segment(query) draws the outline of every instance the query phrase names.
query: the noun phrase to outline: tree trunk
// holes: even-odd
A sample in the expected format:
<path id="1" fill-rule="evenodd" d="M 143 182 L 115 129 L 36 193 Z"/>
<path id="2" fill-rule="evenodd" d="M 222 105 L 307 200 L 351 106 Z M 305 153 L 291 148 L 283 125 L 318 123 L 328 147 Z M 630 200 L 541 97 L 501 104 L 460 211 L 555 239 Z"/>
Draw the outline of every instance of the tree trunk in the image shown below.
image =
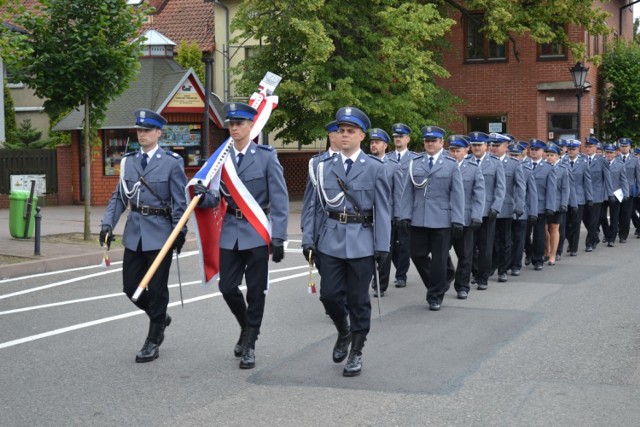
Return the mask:
<path id="1" fill-rule="evenodd" d="M 91 148 L 90 127 L 89 114 L 90 104 L 89 95 L 85 95 L 84 110 L 85 115 L 84 122 L 84 144 L 85 152 L 84 185 L 84 240 L 87 241 L 91 239 L 90 233 L 91 227 Z"/>

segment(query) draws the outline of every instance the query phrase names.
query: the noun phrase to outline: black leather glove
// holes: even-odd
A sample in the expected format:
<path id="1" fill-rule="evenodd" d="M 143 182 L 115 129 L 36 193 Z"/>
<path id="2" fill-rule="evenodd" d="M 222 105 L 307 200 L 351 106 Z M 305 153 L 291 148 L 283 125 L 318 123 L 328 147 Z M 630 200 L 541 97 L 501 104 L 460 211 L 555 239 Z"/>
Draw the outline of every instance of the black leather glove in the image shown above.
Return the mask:
<path id="1" fill-rule="evenodd" d="M 383 264 L 386 259 L 388 256 L 389 252 L 381 251 L 374 251 L 374 258 L 377 264 L 379 265 Z"/>
<path id="2" fill-rule="evenodd" d="M 200 180 L 193 186 L 194 190 L 194 197 L 200 196 L 200 201 L 199 199 L 198 205 L 200 205 L 204 202 L 206 195 L 208 191 L 207 187 Z"/>
<path id="3" fill-rule="evenodd" d="M 482 225 L 482 221 L 474 218 L 475 219 L 472 219 L 470 227 L 474 230 L 475 230 L 479 229 Z"/>
<path id="4" fill-rule="evenodd" d="M 115 240 L 115 238 L 113 234 L 112 226 L 108 224 L 102 224 L 101 229 L 99 236 L 99 242 L 101 247 L 106 243 L 108 249 L 110 249 L 110 243 Z"/>
<path id="5" fill-rule="evenodd" d="M 554 211 L 549 209 L 545 209 L 545 216 L 548 218 L 554 217 L 555 213 Z"/>
<path id="6" fill-rule="evenodd" d="M 516 218 L 520 218 L 524 213 L 524 211 L 520 209 L 514 209 L 514 213 L 516 216 Z"/>
<path id="7" fill-rule="evenodd" d="M 186 232 L 182 231 L 176 236 L 173 247 L 176 250 L 177 254 L 180 254 L 183 246 L 184 246 L 186 239 L 185 233 Z"/>
<path id="8" fill-rule="evenodd" d="M 528 224 L 533 225 L 537 222 L 537 216 L 531 215 L 529 215 L 527 219 Z"/>
<path id="9" fill-rule="evenodd" d="M 457 239 L 463 236 L 463 225 L 459 223 L 452 223 L 451 234 L 453 239 Z"/>
<path id="10" fill-rule="evenodd" d="M 272 238 L 271 243 L 271 245 L 272 261 L 277 263 L 281 261 L 284 257 L 284 242 L 282 239 L 276 238 Z"/>
<path id="11" fill-rule="evenodd" d="M 617 200 L 618 199 L 614 196 L 609 196 L 608 201 L 610 204 L 614 204 Z"/>
<path id="12" fill-rule="evenodd" d="M 588 207 L 592 207 L 593 205 L 593 201 L 591 200 L 587 200 L 586 202 L 586 206 Z"/>
<path id="13" fill-rule="evenodd" d="M 494 209 L 490 209 L 488 216 L 489 219 L 491 220 L 496 219 L 499 212 L 498 211 Z"/>
<path id="14" fill-rule="evenodd" d="M 567 212 L 567 206 L 564 206 L 564 205 L 560 207 L 560 211 L 558 212 L 563 213 Z"/>
<path id="15" fill-rule="evenodd" d="M 302 246 L 302 252 L 304 257 L 307 262 L 309 262 L 309 256 L 312 256 L 311 257 L 310 261 L 313 265 L 315 258 L 316 249 L 314 245 L 309 245 L 305 244 L 303 245 Z"/>
<path id="16" fill-rule="evenodd" d="M 409 232 L 411 224 L 411 221 L 407 219 L 403 219 L 398 221 L 397 226 L 398 230 L 404 231 L 405 232 Z"/>

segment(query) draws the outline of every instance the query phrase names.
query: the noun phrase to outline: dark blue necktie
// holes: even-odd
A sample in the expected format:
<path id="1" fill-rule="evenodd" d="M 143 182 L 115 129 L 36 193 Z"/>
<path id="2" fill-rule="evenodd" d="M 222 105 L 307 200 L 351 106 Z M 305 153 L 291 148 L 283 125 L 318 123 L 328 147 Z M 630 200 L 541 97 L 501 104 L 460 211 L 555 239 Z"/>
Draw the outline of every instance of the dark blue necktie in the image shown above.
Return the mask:
<path id="1" fill-rule="evenodd" d="M 533 162 L 533 167 L 534 171 L 537 165 L 537 163 L 535 162 Z"/>
<path id="2" fill-rule="evenodd" d="M 624 164 L 626 161 L 626 156 L 622 156 L 622 160 Z"/>
<path id="3" fill-rule="evenodd" d="M 346 166 L 346 172 L 345 170 L 346 175 L 348 175 L 351 169 L 353 162 L 353 160 L 349 159 L 348 158 L 345 162 Z"/>
<path id="4" fill-rule="evenodd" d="M 399 163 L 401 159 L 401 155 L 399 151 L 397 154 L 397 160 Z"/>
<path id="5" fill-rule="evenodd" d="M 429 169 L 430 171 L 433 165 L 433 161 L 434 159 L 433 157 L 429 157 L 429 161 L 428 165 L 429 167 Z"/>
<path id="6" fill-rule="evenodd" d="M 571 167 L 572 169 L 574 165 L 574 161 L 572 159 L 570 162 Z"/>
<path id="7" fill-rule="evenodd" d="M 242 160 L 244 156 L 244 154 L 243 153 L 239 153 L 237 157 L 237 164 L 238 168 L 240 167 Z"/>
<path id="8" fill-rule="evenodd" d="M 141 163 L 141 167 L 142 165 L 143 170 L 146 169 L 148 162 L 148 155 L 147 153 L 143 153 Z"/>

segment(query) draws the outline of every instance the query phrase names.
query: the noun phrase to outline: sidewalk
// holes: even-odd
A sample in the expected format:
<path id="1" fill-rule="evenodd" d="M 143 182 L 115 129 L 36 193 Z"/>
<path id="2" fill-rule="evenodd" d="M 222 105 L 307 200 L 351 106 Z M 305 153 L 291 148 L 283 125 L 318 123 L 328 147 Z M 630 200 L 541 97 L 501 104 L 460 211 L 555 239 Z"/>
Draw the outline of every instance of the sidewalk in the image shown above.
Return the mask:
<path id="1" fill-rule="evenodd" d="M 104 253 L 104 249 L 99 246 L 98 242 L 58 243 L 47 242 L 46 236 L 73 233 L 84 233 L 84 206 L 80 205 L 60 206 L 42 207 L 40 256 L 34 255 L 35 242 L 33 237 L 29 239 L 16 239 L 11 236 L 9 226 L 9 209 L 0 209 L 0 255 L 27 259 L 21 262 L 13 263 L 0 262 L 0 279 L 9 278 L 32 274 L 42 273 L 55 270 L 101 264 Z M 289 237 L 300 235 L 300 223 L 301 201 L 291 201 L 288 228 Z M 91 222 L 90 229 L 92 234 L 98 234 L 102 217 L 106 208 L 105 206 L 91 206 Z M 108 255 L 111 261 L 122 261 L 123 250 L 120 245 L 113 246 Z M 184 250 L 196 250 L 195 233 L 190 228 Z M 114 231 L 117 236 L 122 235 L 126 221 L 126 212 L 121 218 Z"/>

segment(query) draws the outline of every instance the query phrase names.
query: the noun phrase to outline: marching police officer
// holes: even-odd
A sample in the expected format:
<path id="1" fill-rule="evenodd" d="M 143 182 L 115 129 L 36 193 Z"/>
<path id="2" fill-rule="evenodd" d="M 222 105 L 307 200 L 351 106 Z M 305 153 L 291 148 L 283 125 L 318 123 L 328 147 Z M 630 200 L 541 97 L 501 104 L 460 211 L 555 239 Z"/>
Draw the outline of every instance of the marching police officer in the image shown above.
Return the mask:
<path id="1" fill-rule="evenodd" d="M 471 268 L 473 257 L 473 232 L 481 226 L 485 200 L 484 178 L 476 162 L 472 162 L 467 158 L 469 143 L 468 137 L 463 135 L 453 135 L 448 138 L 450 156 L 457 161 L 463 182 L 464 194 L 464 219 L 462 236 L 452 239 L 452 244 L 458 260 L 454 275 L 454 270 L 450 255 L 447 260 L 448 268 L 447 276 L 450 282 L 455 278 L 454 285 L 458 299 L 466 299 L 470 291 L 470 284 Z"/>
<path id="2" fill-rule="evenodd" d="M 493 270 L 497 270 L 499 282 L 507 282 L 507 272 L 511 264 L 512 250 L 512 221 L 522 216 L 524 212 L 526 185 L 523 171 L 518 160 L 507 156 L 508 144 L 511 140 L 508 136 L 495 133 L 489 134 L 493 139 L 491 146 L 491 153 L 499 159 L 503 166 L 505 177 L 505 194 L 504 201 L 496 219 L 493 260 Z"/>
<path id="3" fill-rule="evenodd" d="M 247 218 L 247 213 L 229 193 L 228 188 L 232 183 L 221 182 L 220 191 L 228 204 L 223 220 L 220 238 L 220 274 L 219 287 L 225 301 L 241 327 L 240 338 L 234 348 L 234 355 L 241 358 L 239 366 L 242 370 L 255 368 L 255 345 L 260 331 L 268 288 L 268 264 L 270 251 L 274 262 L 280 262 L 284 257 L 284 242 L 287 237 L 287 225 L 289 209 L 289 200 L 282 167 L 273 148 L 269 146 L 256 144 L 249 138 L 257 110 L 244 103 L 225 103 L 224 108 L 233 143 L 231 155 L 239 179 L 246 188 L 248 194 L 270 219 L 272 229 L 270 247 Z M 221 199 L 201 184 L 195 184 L 194 193 L 201 196 L 200 207 L 216 207 Z M 246 301 L 239 289 L 244 275 L 247 289 Z"/>
<path id="4" fill-rule="evenodd" d="M 616 196 L 607 202 L 607 208 L 602 209 L 600 215 L 602 228 L 604 236 L 603 241 L 606 241 L 608 247 L 613 247 L 617 235 L 619 230 L 619 222 L 621 201 L 626 201 L 629 197 L 629 188 L 626 171 L 626 166 L 622 162 L 621 157 L 616 156 L 617 148 L 615 144 L 606 144 L 604 147 L 605 157 L 608 164 L 613 192 L 617 191 L 622 193 L 620 201 Z M 607 209 L 609 212 L 609 222 L 607 222 Z"/>
<path id="5" fill-rule="evenodd" d="M 129 207 L 130 211 L 123 236 L 124 253 L 123 260 L 123 291 L 130 299 L 186 209 L 186 200 L 184 190 L 186 182 L 182 159 L 179 155 L 162 149 L 158 144 L 166 119 L 154 111 L 142 109 L 135 111 L 137 135 L 141 150 L 126 154 L 121 163 L 120 181 L 112 195 L 102 219 L 100 243 L 109 245 L 113 237 L 113 230 L 123 212 Z M 150 322 L 148 334 L 143 346 L 136 356 L 136 362 L 141 363 L 153 361 L 159 356 L 159 347 L 164 339 L 164 330 L 173 320 L 167 313 L 169 294 L 167 283 L 173 253 L 169 251 L 150 281 L 146 289 L 134 304 L 148 315 Z M 186 226 L 178 236 L 174 244 L 179 253 L 185 241 Z"/>
<path id="6" fill-rule="evenodd" d="M 391 240 L 392 244 L 391 259 L 396 270 L 395 275 L 395 287 L 400 288 L 406 287 L 407 275 L 410 265 L 410 229 L 398 228 L 396 220 L 394 221 Z M 388 153 L 387 157 L 395 159 L 400 165 L 403 181 L 407 174 L 410 161 L 418 155 L 408 149 L 410 142 L 411 127 L 403 123 L 395 123 L 392 127 L 392 134 L 394 142 L 395 150 Z M 402 187 L 398 195 L 402 195 Z"/>
<path id="7" fill-rule="evenodd" d="M 556 195 L 553 210 L 555 213 L 547 218 L 547 237 L 545 253 L 547 254 L 549 267 L 555 265 L 558 245 L 560 234 L 559 228 L 568 209 L 570 202 L 570 180 L 569 171 L 563 162 L 560 161 L 561 148 L 551 141 L 545 149 L 548 163 L 553 166 L 554 172 L 556 176 Z"/>
<path id="8" fill-rule="evenodd" d="M 447 279 L 447 255 L 451 246 L 451 238 L 457 239 L 463 234 L 464 214 L 464 189 L 460 172 L 454 159 L 445 155 L 443 148 L 444 129 L 436 126 L 423 126 L 422 131 L 425 152 L 410 161 L 408 172 L 405 178 L 403 194 L 400 209 L 400 228 L 411 228 L 411 245 L 410 250 L 411 258 L 427 290 L 427 300 L 431 311 L 440 310 L 443 298 L 449 286 Z"/>
<path id="9" fill-rule="evenodd" d="M 584 224 L 587 229 L 587 234 L 585 242 L 586 248 L 586 252 L 592 252 L 596 247 L 599 241 L 598 230 L 601 206 L 604 201 L 609 201 L 613 202 L 615 198 L 611 184 L 610 172 L 605 160 L 602 156 L 597 153 L 599 141 L 594 137 L 587 137 L 585 141 L 585 152 L 591 177 L 593 197 L 593 205 L 585 207 L 583 219 Z"/>
<path id="10" fill-rule="evenodd" d="M 631 140 L 628 138 L 619 138 L 618 143 L 620 154 L 620 159 L 625 166 L 629 188 L 628 192 L 630 197 L 622 201 L 620 208 L 619 243 L 625 243 L 629 233 L 634 200 L 637 195 L 638 186 L 640 185 L 640 161 L 630 153 L 631 149 Z"/>
<path id="11" fill-rule="evenodd" d="M 319 186 L 315 197 L 306 202 L 314 206 L 303 206 L 302 215 L 308 215 L 316 209 L 326 216 L 316 236 L 311 227 L 305 227 L 302 239 L 303 254 L 307 260 L 311 252 L 320 259 L 319 268 L 323 280 L 320 292 L 320 299 L 336 327 L 338 336 L 333 352 L 333 362 L 339 363 L 349 356 L 342 375 L 349 377 L 359 375 L 362 368 L 362 351 L 370 327 L 371 307 L 368 289 L 374 272 L 375 262 L 383 263 L 389 252 L 391 217 L 389 197 L 390 192 L 384 164 L 378 159 L 364 154 L 360 147 L 371 122 L 364 112 L 354 107 L 343 107 L 335 114 L 341 136 L 341 154 L 319 162 L 316 174 Z"/>
<path id="12" fill-rule="evenodd" d="M 389 135 L 383 130 L 379 128 L 373 128 L 369 131 L 370 149 L 370 153 L 381 160 L 385 165 L 387 177 L 389 184 L 391 195 L 389 199 L 392 224 L 397 221 L 397 210 L 400 204 L 400 200 L 402 195 L 403 177 L 402 171 L 398 162 L 391 156 L 385 156 L 386 149 L 390 140 Z M 374 291 L 374 296 L 378 296 L 383 297 L 388 287 L 389 282 L 392 257 L 393 256 L 387 256 L 384 262 L 378 265 L 379 279 L 379 284 L 375 283 L 375 277 L 373 285 Z M 393 254 L 393 243 L 390 248 L 391 255 Z M 391 236 L 393 236 L 393 226 L 392 228 Z"/>
<path id="13" fill-rule="evenodd" d="M 472 270 L 478 290 L 486 290 L 488 285 L 488 279 L 491 273 L 494 241 L 495 235 L 496 219 L 502 208 L 506 190 L 504 169 L 499 159 L 488 152 L 488 143 L 494 140 L 488 134 L 481 132 L 473 132 L 469 135 L 471 146 L 471 160 L 477 163 L 483 175 L 485 184 L 485 201 L 482 225 L 475 231 L 474 240 L 474 259 Z"/>

